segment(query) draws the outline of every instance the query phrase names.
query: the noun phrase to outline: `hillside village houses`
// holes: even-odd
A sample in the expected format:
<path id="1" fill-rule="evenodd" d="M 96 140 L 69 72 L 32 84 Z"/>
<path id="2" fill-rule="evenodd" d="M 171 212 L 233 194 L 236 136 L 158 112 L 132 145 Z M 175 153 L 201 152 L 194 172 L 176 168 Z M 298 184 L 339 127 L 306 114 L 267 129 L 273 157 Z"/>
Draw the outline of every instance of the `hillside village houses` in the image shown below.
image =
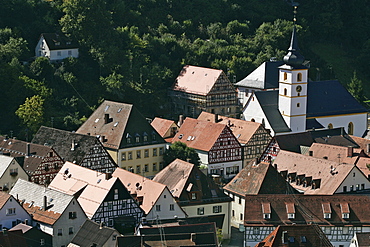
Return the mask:
<path id="1" fill-rule="evenodd" d="M 50 59 L 50 61 L 59 61 L 69 57 L 73 57 L 78 58 L 79 54 L 79 51 L 77 43 L 69 38 L 60 33 L 42 33 L 37 44 L 35 48 L 35 57 L 46 57 Z"/>
<path id="2" fill-rule="evenodd" d="M 0 155 L 0 190 L 8 192 L 13 186 L 18 179 L 19 178 L 21 178 L 25 180 L 28 180 L 28 176 L 24 169 L 22 167 L 17 161 L 16 158 L 7 156 L 5 155 Z"/>
<path id="3" fill-rule="evenodd" d="M 163 154 L 166 147 L 166 143 L 158 133 L 133 105 L 105 100 L 79 128 L 75 133 L 95 136 L 100 139 L 103 145 L 119 167 L 147 177 L 153 177 L 163 166 Z"/>

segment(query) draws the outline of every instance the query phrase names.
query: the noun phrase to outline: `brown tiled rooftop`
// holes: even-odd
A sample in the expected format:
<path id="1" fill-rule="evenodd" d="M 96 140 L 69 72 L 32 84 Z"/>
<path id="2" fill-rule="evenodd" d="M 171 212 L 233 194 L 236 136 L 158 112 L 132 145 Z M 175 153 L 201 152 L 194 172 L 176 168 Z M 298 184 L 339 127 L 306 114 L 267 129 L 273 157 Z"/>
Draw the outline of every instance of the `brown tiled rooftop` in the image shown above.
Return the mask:
<path id="1" fill-rule="evenodd" d="M 164 137 L 166 133 L 171 127 L 171 126 L 176 123 L 172 120 L 169 120 L 161 118 L 156 117 L 151 123 L 152 127 L 163 137 Z"/>

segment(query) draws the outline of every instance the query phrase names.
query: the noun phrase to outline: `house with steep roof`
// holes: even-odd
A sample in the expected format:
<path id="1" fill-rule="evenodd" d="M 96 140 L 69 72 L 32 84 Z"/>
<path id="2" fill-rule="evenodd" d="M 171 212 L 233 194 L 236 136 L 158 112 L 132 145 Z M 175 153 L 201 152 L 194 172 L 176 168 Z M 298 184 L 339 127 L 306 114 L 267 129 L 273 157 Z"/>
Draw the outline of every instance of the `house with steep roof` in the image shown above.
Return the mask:
<path id="1" fill-rule="evenodd" d="M 122 236 L 116 229 L 104 226 L 93 221 L 86 218 L 86 220 L 76 234 L 67 247 L 82 247 L 93 246 L 112 247 L 116 247 L 117 241 L 117 237 Z"/>
<path id="2" fill-rule="evenodd" d="M 74 196 L 27 181 L 20 179 L 18 180 L 10 192 L 11 195 L 17 198 L 23 207 L 29 214 L 33 215 L 32 220 L 34 226 L 38 226 L 43 231 L 53 236 L 53 246 L 58 247 L 63 246 L 67 246 L 75 234 L 87 217 L 80 204 Z"/>
<path id="3" fill-rule="evenodd" d="M 278 75 L 275 79 L 279 85 L 277 90 L 255 91 L 249 97 L 242 110 L 242 118 L 246 120 L 258 122 L 264 124 L 267 129 L 270 129 L 273 136 L 282 134 L 291 133 L 303 132 L 310 129 L 328 129 L 342 127 L 351 135 L 362 136 L 367 129 L 367 109 L 360 104 L 346 89 L 338 80 L 322 81 L 310 81 L 308 75 L 308 70 L 307 63 L 299 50 L 296 31 L 296 27 L 294 25 L 290 46 L 287 54 L 283 59 L 284 64 L 278 67 L 279 71 Z M 278 62 L 274 64 L 278 66 Z"/>
<path id="4" fill-rule="evenodd" d="M 333 247 L 329 240 L 323 232 L 319 226 L 315 225 L 280 225 L 273 231 L 262 241 L 258 243 L 255 247 L 273 247 L 296 246 L 301 246 L 314 247 L 318 246 L 325 247 Z"/>
<path id="5" fill-rule="evenodd" d="M 214 114 L 206 112 L 202 112 L 197 119 L 204 121 L 209 121 L 215 123 L 219 123 L 226 124 L 230 129 L 233 133 L 242 147 L 243 155 L 242 153 L 243 161 L 243 167 L 249 163 L 252 160 L 257 157 L 259 158 L 270 142 L 272 138 L 268 131 L 259 123 L 221 116 Z"/>
<path id="6" fill-rule="evenodd" d="M 223 179 L 229 179 L 235 176 L 242 168 L 242 149 L 240 143 L 231 130 L 227 125 L 219 123 L 213 123 L 209 121 L 203 121 L 187 117 L 183 123 L 173 139 L 172 138 L 172 143 L 179 141 L 186 144 L 189 147 L 195 149 L 199 156 L 201 164 L 207 166 L 208 174 L 220 175 Z"/>
<path id="7" fill-rule="evenodd" d="M 69 57 L 73 57 L 78 58 L 79 54 L 78 44 L 74 41 L 62 34 L 56 33 L 42 33 L 37 44 L 35 48 L 35 57 L 48 57 L 51 61 L 55 61 L 62 60 Z"/>
<path id="8" fill-rule="evenodd" d="M 370 232 L 355 232 L 350 244 L 349 247 L 363 247 L 370 246 Z"/>
<path id="9" fill-rule="evenodd" d="M 77 165 L 70 162 L 66 162 L 58 174 L 50 184 L 49 188 L 60 191 L 69 195 L 75 196 L 88 218 L 98 223 L 103 223 L 108 226 L 114 228 L 123 233 L 133 231 L 140 221 L 144 213 L 135 200 L 131 196 L 127 189 L 117 177 L 113 177 L 109 174 L 100 173 Z"/>
<path id="10" fill-rule="evenodd" d="M 33 138 L 32 143 L 52 147 L 61 157 L 64 161 L 68 161 L 93 170 L 104 173 L 113 173 L 117 166 L 100 141 L 96 136 L 86 135 L 43 126 L 41 126 Z"/>
<path id="11" fill-rule="evenodd" d="M 130 172 L 120 168 L 117 168 L 112 176 L 120 179 L 132 196 L 137 202 L 143 210 L 145 214 L 145 220 L 148 221 L 182 219 L 188 216 L 186 214 L 183 210 L 178 204 L 173 196 L 167 186 L 154 181 L 136 174 Z"/>
<path id="12" fill-rule="evenodd" d="M 218 229 L 222 229 L 223 237 L 227 239 L 230 238 L 231 231 L 230 222 L 230 203 L 231 199 L 226 195 L 223 192 L 210 177 L 206 176 L 197 166 L 179 159 L 176 159 L 156 175 L 153 180 L 159 183 L 166 185 L 178 203 L 190 218 L 202 218 L 207 217 L 210 222 L 215 222 Z"/>
<path id="13" fill-rule="evenodd" d="M 315 225 L 319 227 L 329 240 L 333 246 L 349 246 L 352 238 L 355 232 L 370 232 L 370 209 L 364 206 L 370 204 L 370 197 L 363 195 L 334 195 L 330 196 L 318 195 L 293 195 L 271 194 L 269 195 L 254 195 L 246 196 L 245 214 L 244 221 L 245 246 L 254 246 L 263 240 L 280 225 Z"/>
<path id="14" fill-rule="evenodd" d="M 243 224 L 245 204 L 245 197 L 248 195 L 271 194 L 298 194 L 299 192 L 290 185 L 278 172 L 271 164 L 263 162 L 259 163 L 257 158 L 255 161 L 251 161 L 227 184 L 223 188 L 225 193 L 232 199 L 231 204 L 231 226 L 238 228 Z"/>
<path id="15" fill-rule="evenodd" d="M 238 117 L 240 110 L 239 103 L 237 97 L 237 93 L 233 85 L 222 70 L 187 65 L 182 68 L 179 74 L 169 92 L 172 102 L 172 112 L 175 116 L 182 115 L 192 117 L 196 117 L 203 111 L 214 113 L 231 117 Z"/>
<path id="16" fill-rule="evenodd" d="M 15 197 L 5 192 L 0 191 L 0 229 L 9 229 L 22 222 L 26 222 L 31 223 L 31 219 L 32 219 L 30 215 L 19 203 Z"/>
<path id="17" fill-rule="evenodd" d="M 29 247 L 30 246 L 34 246 L 38 245 L 39 246 L 52 247 L 52 236 L 49 234 L 38 229 L 37 226 L 31 226 L 23 223 L 19 223 L 19 224 L 8 230 L 8 232 L 22 231 L 23 235 Z"/>
<path id="18" fill-rule="evenodd" d="M 7 191 L 12 188 L 16 181 L 20 178 L 25 179 L 23 180 L 28 180 L 28 176 L 24 169 L 23 169 L 17 161 L 16 158 L 3 155 L 0 154 L 0 190 L 3 191 Z"/>
<path id="19" fill-rule="evenodd" d="M 166 143 L 163 139 L 147 120 L 133 105 L 105 100 L 79 128 L 75 133 L 95 136 L 99 138 L 106 149 L 118 166 L 146 177 L 153 177 L 163 166 L 163 154 L 165 150 Z"/>
<path id="20" fill-rule="evenodd" d="M 362 171 L 358 167 L 353 164 L 334 161 L 326 159 L 311 157 L 313 156 L 299 154 L 292 152 L 281 150 L 273 162 L 279 172 L 290 184 L 293 187 L 306 195 L 331 195 L 339 193 L 354 192 L 370 189 L 370 182 Z"/>
<path id="21" fill-rule="evenodd" d="M 269 144 L 261 156 L 261 160 L 265 162 L 272 162 L 276 157 L 280 150 L 284 150 L 298 153 L 307 154 L 310 146 L 314 143 L 318 143 L 327 144 L 345 147 L 352 147 L 357 148 L 359 147 L 352 137 L 347 134 L 344 130 L 344 128 L 335 128 L 331 129 L 315 130 L 310 130 L 305 132 L 297 133 L 286 134 L 282 135 L 274 136 Z"/>
<path id="22" fill-rule="evenodd" d="M 64 163 L 62 158 L 59 155 L 53 148 L 42 145 L 27 142 L 15 139 L 9 139 L 8 137 L 0 136 L 0 152 L 5 155 L 12 157 L 14 157 L 26 172 L 28 176 L 30 181 L 39 184 L 49 184 L 50 182 L 55 176 Z"/>
<path id="23" fill-rule="evenodd" d="M 157 117 L 155 117 L 153 121 L 151 123 L 152 127 L 156 130 L 161 137 L 165 139 L 173 137 L 177 132 L 179 128 L 179 126 L 174 122 L 176 121 L 161 118 Z"/>

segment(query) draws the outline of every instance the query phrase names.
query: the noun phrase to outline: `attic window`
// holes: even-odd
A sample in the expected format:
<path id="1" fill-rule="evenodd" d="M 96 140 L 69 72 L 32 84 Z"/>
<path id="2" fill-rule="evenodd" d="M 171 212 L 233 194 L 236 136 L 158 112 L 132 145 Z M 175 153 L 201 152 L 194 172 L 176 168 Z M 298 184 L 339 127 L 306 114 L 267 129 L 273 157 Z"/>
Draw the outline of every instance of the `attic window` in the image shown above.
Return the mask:
<path id="1" fill-rule="evenodd" d="M 109 108 L 111 106 L 108 105 L 106 106 L 104 111 L 106 112 Z"/>
<path id="2" fill-rule="evenodd" d="M 67 41 L 66 44 L 69 45 L 72 43 L 69 41 Z"/>
<path id="3" fill-rule="evenodd" d="M 187 141 L 190 141 L 192 137 L 193 136 L 188 136 Z"/>
<path id="4" fill-rule="evenodd" d="M 183 135 L 184 134 L 181 134 L 177 137 L 180 139 L 182 139 Z"/>
<path id="5" fill-rule="evenodd" d="M 122 110 L 122 108 L 119 108 L 117 112 L 120 113 Z"/>
<path id="6" fill-rule="evenodd" d="M 119 122 L 116 122 L 114 125 L 114 127 L 118 127 L 117 126 Z"/>
<path id="7" fill-rule="evenodd" d="M 98 117 L 95 121 L 96 124 L 99 120 L 99 119 Z"/>
<path id="8" fill-rule="evenodd" d="M 98 178 L 97 183 L 100 183 L 101 181 L 101 179 L 99 179 Z"/>
<path id="9" fill-rule="evenodd" d="M 55 42 L 55 45 L 58 46 L 60 45 L 60 42 Z"/>

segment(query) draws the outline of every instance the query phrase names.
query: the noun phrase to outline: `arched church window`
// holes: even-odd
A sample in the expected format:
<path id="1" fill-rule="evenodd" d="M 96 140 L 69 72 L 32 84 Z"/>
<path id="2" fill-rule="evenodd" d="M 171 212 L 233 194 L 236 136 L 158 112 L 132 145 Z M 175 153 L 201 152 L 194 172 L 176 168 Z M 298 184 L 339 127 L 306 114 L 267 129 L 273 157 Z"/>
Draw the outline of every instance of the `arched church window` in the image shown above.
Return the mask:
<path id="1" fill-rule="evenodd" d="M 287 74 L 288 73 L 284 72 L 284 79 L 286 82 L 287 78 Z"/>
<path id="2" fill-rule="evenodd" d="M 287 90 L 288 89 L 284 88 L 284 93 L 285 97 L 287 94 Z"/>
<path id="3" fill-rule="evenodd" d="M 298 73 L 297 76 L 297 81 L 300 82 L 302 81 L 302 73 Z"/>
<path id="4" fill-rule="evenodd" d="M 328 129 L 333 129 L 333 124 L 331 123 L 328 124 Z"/>
<path id="5" fill-rule="evenodd" d="M 353 135 L 354 131 L 354 126 L 352 122 L 351 121 L 348 125 L 348 133 L 349 135 Z"/>

